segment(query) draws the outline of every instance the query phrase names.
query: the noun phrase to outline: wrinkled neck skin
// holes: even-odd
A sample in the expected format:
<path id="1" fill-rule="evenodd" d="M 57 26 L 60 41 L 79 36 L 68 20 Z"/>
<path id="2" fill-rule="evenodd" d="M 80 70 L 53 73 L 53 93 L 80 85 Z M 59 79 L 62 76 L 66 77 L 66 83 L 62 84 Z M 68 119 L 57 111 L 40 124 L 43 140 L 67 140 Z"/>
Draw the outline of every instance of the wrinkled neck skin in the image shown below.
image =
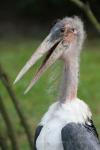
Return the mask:
<path id="1" fill-rule="evenodd" d="M 73 50 L 69 52 L 67 56 L 64 56 L 63 61 L 64 59 L 64 66 L 63 77 L 60 89 L 60 95 L 59 100 L 64 103 L 68 103 L 66 102 L 76 99 L 77 97 L 78 82 L 79 70 L 79 54 L 75 53 L 73 53 Z M 77 51 L 75 48 L 74 51 Z"/>

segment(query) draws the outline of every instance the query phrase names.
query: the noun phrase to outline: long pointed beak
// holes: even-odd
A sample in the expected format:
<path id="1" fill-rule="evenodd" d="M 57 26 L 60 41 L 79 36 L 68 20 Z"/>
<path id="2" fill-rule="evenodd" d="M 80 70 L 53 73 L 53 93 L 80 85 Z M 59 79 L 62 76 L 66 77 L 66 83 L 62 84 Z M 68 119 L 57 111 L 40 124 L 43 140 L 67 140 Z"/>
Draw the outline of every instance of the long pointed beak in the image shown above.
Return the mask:
<path id="1" fill-rule="evenodd" d="M 46 52 L 50 51 L 53 46 L 59 41 L 59 39 L 55 40 L 57 39 L 53 40 L 52 39 L 52 34 L 50 33 L 44 40 L 42 43 L 36 51 L 27 62 L 20 72 L 19 73 L 14 82 L 14 84 L 19 81 L 28 70 L 37 62 L 37 60 L 41 58 Z"/>
<path id="2" fill-rule="evenodd" d="M 20 72 L 19 73 L 17 77 L 14 82 L 15 83 L 20 80 L 23 76 L 37 61 L 46 53 L 47 53 L 46 57 L 43 62 L 41 66 L 40 67 L 32 80 L 29 85 L 25 92 L 26 93 L 31 89 L 33 85 L 37 82 L 43 73 L 54 63 L 55 63 L 56 60 L 60 58 L 64 51 L 67 47 L 65 47 L 63 46 L 61 38 L 57 38 L 50 33 L 44 40 L 37 50 L 31 57 L 27 62 Z"/>
<path id="3" fill-rule="evenodd" d="M 41 66 L 39 69 L 30 83 L 28 87 L 24 93 L 26 94 L 32 87 L 33 85 L 34 87 L 34 85 L 39 79 L 46 70 L 53 64 L 54 64 L 57 59 L 60 58 L 60 57 L 62 54 L 64 50 L 62 47 L 62 43 L 60 41 L 59 43 L 55 49 L 49 57 L 49 58 L 45 60 L 45 61 Z"/>

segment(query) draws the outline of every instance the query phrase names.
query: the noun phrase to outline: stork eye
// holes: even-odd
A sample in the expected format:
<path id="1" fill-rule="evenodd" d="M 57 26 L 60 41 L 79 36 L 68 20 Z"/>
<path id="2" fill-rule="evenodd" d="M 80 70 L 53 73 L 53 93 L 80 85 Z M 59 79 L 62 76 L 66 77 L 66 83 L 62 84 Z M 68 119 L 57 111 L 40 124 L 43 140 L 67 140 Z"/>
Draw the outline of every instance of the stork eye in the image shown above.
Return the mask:
<path id="1" fill-rule="evenodd" d="M 64 28 L 61 28 L 60 31 L 62 34 L 64 32 Z"/>

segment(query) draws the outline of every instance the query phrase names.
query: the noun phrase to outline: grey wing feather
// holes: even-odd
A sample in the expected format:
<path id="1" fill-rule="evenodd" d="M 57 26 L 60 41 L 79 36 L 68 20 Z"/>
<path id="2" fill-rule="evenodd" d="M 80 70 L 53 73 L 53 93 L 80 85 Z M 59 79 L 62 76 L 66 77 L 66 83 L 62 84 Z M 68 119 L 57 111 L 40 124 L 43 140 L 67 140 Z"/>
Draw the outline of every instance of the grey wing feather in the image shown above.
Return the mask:
<path id="1" fill-rule="evenodd" d="M 44 126 L 38 126 L 36 129 L 34 139 L 34 150 L 37 150 L 36 145 L 36 141 L 43 127 Z"/>
<path id="2" fill-rule="evenodd" d="M 92 133 L 92 129 L 91 132 L 89 127 L 89 129 L 83 125 L 82 124 L 70 123 L 68 124 L 63 128 L 61 133 L 62 137 L 62 141 L 64 149 L 65 150 L 100 150 L 100 142 L 97 136 L 96 135 L 95 133 L 94 135 L 94 129 Z"/>
<path id="3" fill-rule="evenodd" d="M 84 126 L 86 127 L 89 132 L 92 132 L 96 137 L 97 135 L 98 140 L 99 138 L 99 137 L 96 129 L 94 125 L 92 120 L 89 119 L 88 121 L 90 122 L 90 125 L 86 123 Z"/>

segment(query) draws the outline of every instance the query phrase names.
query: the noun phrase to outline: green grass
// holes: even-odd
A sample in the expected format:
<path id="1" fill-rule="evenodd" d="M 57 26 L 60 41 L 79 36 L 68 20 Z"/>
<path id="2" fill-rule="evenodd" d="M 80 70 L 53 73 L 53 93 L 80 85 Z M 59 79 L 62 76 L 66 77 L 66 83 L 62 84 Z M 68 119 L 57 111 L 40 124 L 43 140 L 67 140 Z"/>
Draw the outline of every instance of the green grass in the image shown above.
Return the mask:
<path id="1" fill-rule="evenodd" d="M 40 61 L 24 76 L 22 80 L 15 85 L 12 85 L 14 90 L 15 91 L 21 105 L 21 107 L 28 119 L 28 122 L 31 128 L 33 133 L 34 133 L 34 129 L 39 121 L 44 112 L 46 111 L 48 107 L 56 98 L 57 93 L 54 86 L 52 90 L 52 82 L 50 82 L 51 75 L 60 63 L 59 64 L 57 63 L 53 69 L 53 67 L 47 71 L 28 94 L 26 95 L 23 94 L 25 89 L 26 88 L 34 73 L 34 72 L 39 65 Z M 100 136 L 100 49 L 100 40 L 99 41 L 98 39 L 87 42 L 86 46 L 85 46 L 81 56 L 81 62 L 80 81 L 78 95 L 79 97 L 87 102 L 91 109 L 93 114 L 93 119 L 97 128 L 99 134 Z M 36 40 L 32 39 L 24 40 L 21 39 L 21 41 L 17 40 L 18 41 L 12 41 L 4 40 L 0 42 L 0 62 L 9 76 L 12 84 L 15 78 L 19 71 L 36 48 L 39 44 L 41 40 Z M 0 90 L 8 111 L 13 123 L 16 128 L 21 146 L 21 149 L 28 149 L 28 147 L 24 133 L 24 131 L 20 125 L 20 123 L 17 115 L 12 103 L 11 102 L 7 93 L 4 88 L 0 81 Z M 0 129 L 5 129 L 4 124 L 5 123 L 1 122 L 1 117 L 0 120 Z M 49 89 L 51 89 L 51 93 L 48 93 Z"/>

